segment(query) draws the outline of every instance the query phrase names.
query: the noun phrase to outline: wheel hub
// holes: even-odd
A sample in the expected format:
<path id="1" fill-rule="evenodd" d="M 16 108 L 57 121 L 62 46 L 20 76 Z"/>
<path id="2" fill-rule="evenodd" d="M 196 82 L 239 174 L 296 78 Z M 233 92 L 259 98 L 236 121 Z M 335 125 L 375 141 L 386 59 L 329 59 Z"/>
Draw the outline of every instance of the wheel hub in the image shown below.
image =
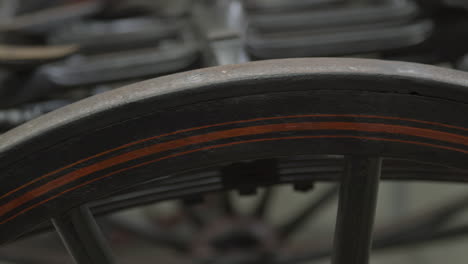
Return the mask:
<path id="1" fill-rule="evenodd" d="M 219 220 L 209 225 L 201 232 L 198 238 L 194 241 L 193 248 L 193 253 L 197 258 L 213 260 L 214 259 L 223 259 L 223 263 L 228 263 L 235 260 L 238 263 L 259 263 L 265 260 L 265 256 L 272 256 L 274 252 L 278 249 L 278 240 L 274 230 L 264 223 L 255 219 L 237 218 L 226 218 L 228 219 Z"/>

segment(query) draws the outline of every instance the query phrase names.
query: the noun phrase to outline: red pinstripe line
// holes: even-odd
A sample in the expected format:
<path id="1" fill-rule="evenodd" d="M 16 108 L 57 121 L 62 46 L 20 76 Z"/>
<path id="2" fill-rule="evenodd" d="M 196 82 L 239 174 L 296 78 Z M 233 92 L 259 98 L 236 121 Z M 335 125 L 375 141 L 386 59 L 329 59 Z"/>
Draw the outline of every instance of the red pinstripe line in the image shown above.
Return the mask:
<path id="1" fill-rule="evenodd" d="M 385 141 L 403 143 L 432 147 L 460 152 L 468 154 L 468 151 L 461 149 L 439 145 L 420 142 L 405 140 L 391 139 L 376 137 L 347 136 L 342 135 L 322 135 L 318 136 L 300 136 L 282 137 L 258 139 L 247 140 L 228 143 L 215 145 L 182 152 L 173 154 L 163 157 L 145 162 L 118 170 L 101 176 L 80 184 L 72 187 L 44 200 L 24 209 L 19 212 L 0 222 L 0 224 L 4 224 L 25 213 L 39 206 L 64 194 L 99 180 L 131 169 L 136 168 L 170 158 L 184 155 L 204 150 L 212 149 L 241 144 L 266 141 L 274 141 L 292 139 L 304 139 L 308 138 L 312 139 L 325 138 L 339 138 L 360 139 L 376 141 Z"/>
<path id="2" fill-rule="evenodd" d="M 0 216 L 11 210 L 29 201 L 54 189 L 90 174 L 113 166 L 153 154 L 162 152 L 190 145 L 228 138 L 235 137 L 276 132 L 310 130 L 347 130 L 365 132 L 378 132 L 407 135 L 426 138 L 458 144 L 468 145 L 468 137 L 450 133 L 437 131 L 429 129 L 395 125 L 372 123 L 334 122 L 305 122 L 301 123 L 284 123 L 254 126 L 217 131 L 200 135 L 191 136 L 184 138 L 156 144 L 119 155 L 73 171 L 46 183 L 7 202 L 0 206 Z"/>
<path id="3" fill-rule="evenodd" d="M 339 115 L 333 114 L 309 114 L 307 115 L 295 115 L 285 116 L 269 117 L 250 119 L 226 122 L 202 126 L 180 130 L 172 132 L 139 140 L 122 145 L 79 160 L 41 176 L 6 193 L 0 196 L 0 200 L 32 184 L 40 180 L 48 177 L 81 163 L 116 151 L 124 148 L 151 140 L 163 137 L 196 130 L 226 125 L 259 121 L 296 118 L 313 117 L 341 117 L 364 118 L 370 118 L 405 121 L 439 126 L 467 131 L 467 128 L 445 124 L 441 123 L 406 118 L 382 116 L 368 115 L 344 114 Z"/>
<path id="4" fill-rule="evenodd" d="M 250 119 L 226 122 L 202 126 L 180 130 L 173 132 L 151 137 L 139 140 L 122 145 L 79 160 L 41 176 L 6 193 L 0 196 L 0 200 L 32 184 L 40 180 L 48 177 L 81 163 L 116 151 L 134 145 L 147 141 L 163 137 L 177 134 L 201 129 L 233 124 L 252 122 L 257 121 L 281 119 L 313 117 L 341 117 L 364 118 L 370 118 L 405 121 L 432 125 L 456 129 L 466 131 L 468 131 L 468 128 L 456 126 L 435 122 L 426 121 L 407 118 L 394 117 L 382 116 L 368 115 L 346 114 L 309 114 L 307 115 L 295 115 L 285 116 L 269 117 Z"/>

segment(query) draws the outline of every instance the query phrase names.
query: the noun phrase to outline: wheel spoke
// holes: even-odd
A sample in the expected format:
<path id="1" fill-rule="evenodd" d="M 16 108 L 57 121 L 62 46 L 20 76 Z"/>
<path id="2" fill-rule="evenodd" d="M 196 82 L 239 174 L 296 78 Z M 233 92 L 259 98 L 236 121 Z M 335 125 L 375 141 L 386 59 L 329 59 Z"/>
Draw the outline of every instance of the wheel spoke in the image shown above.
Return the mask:
<path id="1" fill-rule="evenodd" d="M 332 258 L 332 264 L 367 264 L 369 260 L 370 251 L 372 239 L 372 233 L 378 189 L 378 185 L 381 171 L 381 158 L 375 158 L 352 156 L 347 159 L 345 172 L 341 179 L 338 210 L 334 243 L 334 250 Z"/>
<path id="2" fill-rule="evenodd" d="M 428 231 L 427 233 L 416 236 L 409 235 L 405 237 L 399 236 L 396 240 L 393 235 L 378 235 L 374 240 L 372 250 L 377 251 L 417 245 L 421 245 L 443 241 L 448 241 L 452 239 L 462 238 L 468 236 L 468 225 L 463 225 L 435 232 Z M 291 258 L 279 260 L 274 263 L 278 264 L 294 264 L 307 263 L 320 260 L 320 259 L 328 257 L 332 254 L 332 249 L 328 247 L 324 249 L 319 249 L 301 256 L 296 256 Z"/>
<path id="3" fill-rule="evenodd" d="M 282 239 L 286 239 L 300 228 L 309 219 L 317 213 L 331 201 L 337 196 L 338 190 L 338 186 L 333 186 L 327 190 L 317 199 L 312 202 L 296 216 L 294 217 L 280 228 L 280 235 Z"/>
<path id="4" fill-rule="evenodd" d="M 468 236 L 468 225 L 463 225 L 457 227 L 449 228 L 445 230 L 434 232 L 429 231 L 425 234 L 421 234 L 418 236 L 412 236 L 400 237 L 396 239 L 391 235 L 376 236 L 374 240 L 372 250 L 374 251 L 378 251 L 403 247 L 428 244 L 443 241 L 448 241 L 452 239 L 462 238 Z M 275 264 L 293 264 L 308 263 L 321 260 L 321 259 L 329 257 L 332 253 L 332 249 L 329 247 L 321 249 L 318 249 L 306 254 L 276 261 Z"/>
<path id="5" fill-rule="evenodd" d="M 274 191 L 273 187 L 267 187 L 264 192 L 253 211 L 252 216 L 253 217 L 259 219 L 264 219 L 267 213 L 272 200 L 273 200 L 274 195 L 275 191 Z"/>
<path id="6" fill-rule="evenodd" d="M 236 213 L 233 202 L 229 194 L 229 192 L 222 192 L 224 193 L 220 194 L 220 205 L 219 205 L 221 210 L 224 214 L 226 216 L 235 216 L 236 214 Z"/>
<path id="7" fill-rule="evenodd" d="M 66 214 L 56 218 L 52 219 L 52 221 L 67 249 L 77 264 L 109 264 L 114 263 L 114 261 L 109 248 L 105 241 L 105 239 L 102 235 L 100 229 L 88 208 L 83 206 L 72 210 Z"/>
<path id="8" fill-rule="evenodd" d="M 463 237 L 468 235 L 468 225 L 463 225 L 449 228 L 441 229 L 454 215 L 461 212 L 466 205 L 468 197 L 464 196 L 439 206 L 440 209 L 427 212 L 419 212 L 418 214 L 406 217 L 405 219 L 394 222 L 389 226 L 377 229 L 373 243 L 373 251 L 389 249 L 403 247 L 411 245 L 418 245 Z M 332 254 L 333 250 L 331 245 L 324 245 L 322 243 L 317 245 L 314 251 L 301 255 L 277 261 L 278 264 L 293 264 L 306 263 L 328 257 Z"/>

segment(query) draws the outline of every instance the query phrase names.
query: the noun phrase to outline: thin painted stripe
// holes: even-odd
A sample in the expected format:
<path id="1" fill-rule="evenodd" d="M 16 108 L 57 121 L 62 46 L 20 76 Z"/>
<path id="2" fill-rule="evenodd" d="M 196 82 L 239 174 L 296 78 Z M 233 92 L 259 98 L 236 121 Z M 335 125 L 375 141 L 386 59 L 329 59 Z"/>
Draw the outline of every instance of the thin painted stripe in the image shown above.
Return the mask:
<path id="1" fill-rule="evenodd" d="M 323 117 L 368 118 L 405 121 L 438 126 L 461 130 L 468 131 L 468 128 L 456 126 L 435 122 L 406 118 L 383 116 L 368 115 L 346 114 L 310 114 L 306 115 L 295 115 L 285 116 L 267 117 L 233 121 L 226 122 L 202 126 L 180 130 L 172 132 L 139 140 L 122 145 L 79 160 L 41 176 L 6 193 L 0 196 L 0 200 L 32 184 L 38 181 L 58 173 L 64 170 L 79 164 L 98 157 L 141 143 L 163 137 L 202 129 L 234 124 L 280 119 L 302 118 L 315 117 Z"/>
<path id="2" fill-rule="evenodd" d="M 247 140 L 215 145 L 196 149 L 177 153 L 138 164 L 117 170 L 72 187 L 61 192 L 24 209 L 19 212 L 0 222 L 0 224 L 4 224 L 25 213 L 47 202 L 57 198 L 64 194 L 89 184 L 110 176 L 132 169 L 136 168 L 163 160 L 188 154 L 210 149 L 214 149 L 224 147 L 242 144 L 266 141 L 273 141 L 297 139 L 308 139 L 331 138 L 358 139 L 376 141 L 384 141 L 401 143 L 424 146 L 443 149 L 460 152 L 468 155 L 468 151 L 461 149 L 439 145 L 420 142 L 405 140 L 392 139 L 376 137 L 349 136 L 341 135 L 319 135 L 317 136 L 302 136 L 280 137 Z"/>
<path id="3" fill-rule="evenodd" d="M 79 160 L 41 176 L 10 191 L 0 196 L 0 200 L 38 181 L 56 174 L 66 169 L 87 161 L 131 146 L 151 140 L 181 133 L 193 131 L 202 129 L 234 124 L 246 123 L 250 122 L 283 119 L 299 118 L 318 117 L 324 117 L 369 118 L 406 121 L 424 124 L 428 124 L 438 126 L 456 129 L 466 131 L 468 131 L 468 128 L 456 126 L 435 122 L 406 118 L 382 116 L 368 115 L 346 114 L 309 114 L 307 115 L 293 115 L 285 116 L 267 117 L 233 121 L 226 122 L 202 126 L 180 130 L 172 132 L 139 140 L 122 145 Z"/>
<path id="4" fill-rule="evenodd" d="M 187 146 L 217 140 L 235 137 L 263 134 L 276 132 L 312 130 L 325 130 L 370 132 L 387 133 L 414 136 L 464 145 L 468 145 L 468 137 L 429 129 L 386 124 L 370 123 L 336 122 L 306 122 L 302 123 L 284 123 L 244 127 L 212 132 L 206 134 L 191 136 L 184 138 L 156 144 L 119 155 L 73 171 L 46 183 L 0 206 L 0 216 L 11 210 L 54 189 L 69 183 L 92 173 L 123 163 L 146 156 Z"/>

